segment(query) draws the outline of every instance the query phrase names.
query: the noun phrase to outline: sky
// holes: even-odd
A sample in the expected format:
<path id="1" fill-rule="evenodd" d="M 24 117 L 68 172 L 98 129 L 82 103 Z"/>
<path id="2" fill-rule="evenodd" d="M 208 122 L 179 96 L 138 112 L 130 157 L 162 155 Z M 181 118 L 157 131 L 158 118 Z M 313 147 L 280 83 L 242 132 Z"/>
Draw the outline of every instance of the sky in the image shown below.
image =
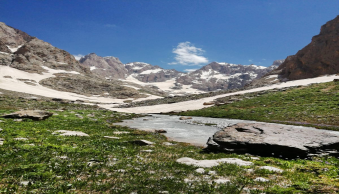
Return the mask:
<path id="1" fill-rule="evenodd" d="M 194 0 L 0 0 L 0 21 L 45 41 L 76 56 L 80 56 L 95 52 L 98 56 L 116 56 L 124 63 L 135 62 L 144 62 L 159 66 L 166 69 L 175 69 L 182 71 L 199 68 L 213 61 L 247 65 L 252 64 L 264 66 L 270 66 L 274 60 L 283 59 L 295 53 L 311 42 L 311 38 L 319 33 L 322 25 L 339 15 L 339 0 Z"/>

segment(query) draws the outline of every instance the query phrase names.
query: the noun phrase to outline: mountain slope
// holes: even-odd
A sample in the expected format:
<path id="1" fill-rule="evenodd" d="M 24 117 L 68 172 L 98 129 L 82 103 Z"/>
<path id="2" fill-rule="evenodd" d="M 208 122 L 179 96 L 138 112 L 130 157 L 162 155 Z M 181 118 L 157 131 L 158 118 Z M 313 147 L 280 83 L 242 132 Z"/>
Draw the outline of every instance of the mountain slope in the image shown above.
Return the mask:
<path id="1" fill-rule="evenodd" d="M 316 77 L 322 75 L 339 73 L 339 15 L 336 18 L 328 22 L 322 26 L 319 35 L 313 36 L 311 43 L 299 51 L 294 55 L 287 57 L 284 63 L 280 65 L 278 69 L 279 76 L 284 79 L 291 80 L 303 79 L 307 78 Z"/>

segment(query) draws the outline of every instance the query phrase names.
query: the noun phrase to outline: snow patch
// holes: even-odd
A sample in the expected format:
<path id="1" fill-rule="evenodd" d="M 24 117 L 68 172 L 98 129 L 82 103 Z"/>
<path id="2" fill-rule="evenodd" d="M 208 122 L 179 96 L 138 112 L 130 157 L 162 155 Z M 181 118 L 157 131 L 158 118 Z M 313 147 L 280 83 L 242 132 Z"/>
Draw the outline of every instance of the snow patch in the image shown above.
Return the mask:
<path id="1" fill-rule="evenodd" d="M 23 45 L 24 44 L 20 45 L 17 47 L 11 47 L 7 45 L 5 45 L 9 48 L 7 49 L 10 49 L 12 53 L 16 52 L 17 50 L 23 46 Z"/>
<path id="2" fill-rule="evenodd" d="M 140 74 L 144 75 L 145 74 L 157 73 L 163 70 L 161 69 L 155 69 L 151 70 L 147 70 L 140 73 Z"/>
<path id="3" fill-rule="evenodd" d="M 96 69 L 98 69 L 94 66 L 91 66 L 90 69 L 92 71 Z"/>

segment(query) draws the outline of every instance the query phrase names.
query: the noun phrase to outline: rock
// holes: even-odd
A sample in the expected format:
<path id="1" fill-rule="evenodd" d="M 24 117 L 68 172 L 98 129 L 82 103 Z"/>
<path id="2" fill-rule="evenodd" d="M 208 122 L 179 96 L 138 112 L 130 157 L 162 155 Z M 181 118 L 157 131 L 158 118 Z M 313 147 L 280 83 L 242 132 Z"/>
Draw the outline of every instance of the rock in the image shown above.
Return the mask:
<path id="1" fill-rule="evenodd" d="M 22 122 L 24 120 L 22 119 L 15 119 L 12 121 L 18 122 Z"/>
<path id="2" fill-rule="evenodd" d="M 132 141 L 132 143 L 143 146 L 149 145 L 153 145 L 155 143 L 145 140 L 136 140 Z"/>
<path id="3" fill-rule="evenodd" d="M 118 132 L 114 132 L 112 133 L 118 135 L 123 134 L 129 134 L 131 132 L 121 131 L 116 131 Z"/>
<path id="4" fill-rule="evenodd" d="M 261 156 L 272 156 L 272 152 L 275 157 L 280 156 L 286 158 L 296 158 L 298 157 L 303 158 L 308 157 L 309 154 L 319 154 L 328 153 L 335 156 L 338 155 L 339 145 L 339 132 L 317 129 L 309 127 L 294 126 L 288 125 L 265 123 L 239 123 L 237 124 L 226 128 L 217 132 L 208 140 L 207 145 L 208 145 L 207 149 L 212 150 L 216 150 L 235 153 L 248 153 Z"/>
<path id="5" fill-rule="evenodd" d="M 139 152 L 145 152 L 150 153 L 154 151 L 152 150 L 142 150 Z"/>
<path id="6" fill-rule="evenodd" d="M 13 138 L 14 140 L 21 141 L 25 141 L 29 139 L 27 138 L 17 137 L 19 138 Z"/>
<path id="7" fill-rule="evenodd" d="M 118 137 L 108 136 L 104 136 L 105 138 L 114 139 L 121 139 Z"/>
<path id="8" fill-rule="evenodd" d="M 212 101 L 210 102 L 204 102 L 203 105 L 214 105 L 216 103 Z"/>
<path id="9" fill-rule="evenodd" d="M 254 164 L 252 162 L 244 161 L 240 159 L 234 158 L 225 158 L 213 160 L 196 160 L 191 158 L 185 157 L 177 160 L 176 160 L 177 162 L 182 164 L 191 165 L 199 167 L 207 168 L 220 165 L 222 163 L 235 164 L 241 166 L 249 166 Z"/>
<path id="10" fill-rule="evenodd" d="M 43 120 L 44 120 L 52 116 L 53 114 L 53 113 L 45 111 L 39 110 L 22 110 L 24 111 L 19 111 L 9 114 L 4 115 L 1 117 L 6 118 L 12 118 L 17 119 L 28 118 L 36 121 Z"/>
<path id="11" fill-rule="evenodd" d="M 231 182 L 229 181 L 231 180 L 227 179 L 219 178 L 221 179 L 217 179 L 213 180 L 215 183 L 220 184 L 225 184 Z"/>
<path id="12" fill-rule="evenodd" d="M 6 139 L 0 138 L 0 145 L 4 145 L 3 144 L 5 140 Z"/>
<path id="13" fill-rule="evenodd" d="M 313 37 L 311 43 L 306 46 L 295 54 L 286 58 L 285 62 L 281 64 L 277 70 L 280 71 L 279 75 L 283 78 L 290 80 L 295 80 L 316 77 L 323 75 L 329 75 L 339 73 L 339 35 L 338 37 L 339 29 L 339 15 L 336 18 L 328 22 L 322 26 L 319 34 Z"/>
<path id="14" fill-rule="evenodd" d="M 254 181 L 261 182 L 268 182 L 269 180 L 262 177 L 258 177 L 254 179 Z"/>
<path id="15" fill-rule="evenodd" d="M 185 117 L 183 116 L 178 119 L 180 120 L 188 120 L 193 118 L 191 117 Z"/>
<path id="16" fill-rule="evenodd" d="M 62 136 L 89 136 L 89 135 L 80 131 L 75 131 L 63 130 L 59 130 L 52 133 L 53 134 L 58 134 Z"/>
<path id="17" fill-rule="evenodd" d="M 177 144 L 173 144 L 169 142 L 164 142 L 163 145 L 170 146 L 175 145 Z"/>
<path id="18" fill-rule="evenodd" d="M 259 169 L 263 169 L 268 170 L 274 172 L 282 173 L 283 171 L 284 170 L 275 167 L 267 166 L 261 166 L 263 167 L 259 167 Z"/>
<path id="19" fill-rule="evenodd" d="M 205 171 L 203 168 L 199 168 L 195 170 L 198 174 L 199 173 L 203 174 Z"/>
<path id="20" fill-rule="evenodd" d="M 0 127 L 0 131 L 3 131 L 2 127 L 1 129 Z"/>

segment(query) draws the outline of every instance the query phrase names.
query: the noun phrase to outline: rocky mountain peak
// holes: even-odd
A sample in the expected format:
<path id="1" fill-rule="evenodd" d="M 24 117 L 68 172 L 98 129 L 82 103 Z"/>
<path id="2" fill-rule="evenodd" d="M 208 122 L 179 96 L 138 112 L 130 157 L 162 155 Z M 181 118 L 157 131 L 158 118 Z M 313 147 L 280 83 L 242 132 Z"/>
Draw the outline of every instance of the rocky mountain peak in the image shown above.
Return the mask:
<path id="1" fill-rule="evenodd" d="M 322 26 L 319 34 L 313 37 L 311 43 L 306 46 L 295 54 L 286 58 L 285 62 L 280 65 L 278 69 L 280 71 L 279 75 L 283 78 L 290 80 L 302 79 L 320 76 L 322 75 L 339 73 L 339 15 L 336 18 L 328 22 Z"/>
<path id="2" fill-rule="evenodd" d="M 125 78 L 127 73 L 127 70 L 122 62 L 116 57 L 108 56 L 110 57 L 103 57 L 99 56 L 94 53 L 91 53 L 81 58 L 79 61 L 81 64 L 89 68 L 92 72 L 93 73 L 103 78 L 110 79 L 116 79 Z"/>

